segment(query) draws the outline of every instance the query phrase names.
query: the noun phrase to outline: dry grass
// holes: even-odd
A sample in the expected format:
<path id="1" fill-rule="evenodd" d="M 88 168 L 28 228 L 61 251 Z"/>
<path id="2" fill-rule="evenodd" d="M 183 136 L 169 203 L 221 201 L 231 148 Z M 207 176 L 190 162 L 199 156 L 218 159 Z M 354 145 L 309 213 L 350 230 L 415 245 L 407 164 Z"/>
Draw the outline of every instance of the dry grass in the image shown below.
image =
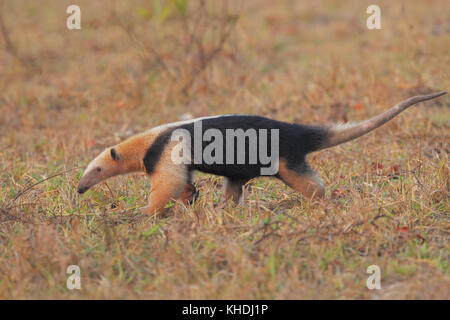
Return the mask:
<path id="1" fill-rule="evenodd" d="M 383 30 L 371 32 L 365 28 L 366 8 L 373 1 L 257 1 L 213 2 L 189 1 L 186 16 L 175 6 L 165 18 L 164 10 L 146 1 L 77 1 L 82 11 L 82 31 L 69 31 L 65 27 L 67 1 L 6 1 L 0 13 L 12 50 L 2 36 L 0 45 L 0 298 L 170 298 L 243 299 L 450 298 L 449 139 L 449 96 L 415 106 L 382 128 L 364 138 L 310 156 L 309 160 L 327 185 L 327 200 L 313 205 L 276 180 L 259 179 L 251 183 L 245 207 L 233 208 L 220 203 L 222 179 L 205 175 L 195 177 L 202 196 L 190 209 L 175 203 L 166 217 L 159 219 L 140 215 L 135 208 L 145 204 L 150 182 L 142 175 L 115 178 L 80 196 L 75 191 L 82 169 L 75 169 L 47 180 L 16 196 L 20 190 L 53 174 L 84 165 L 107 145 L 113 144 L 132 134 L 164 122 L 175 121 L 187 113 L 198 116 L 226 113 L 251 113 L 283 120 L 314 124 L 365 119 L 416 93 L 450 89 L 450 57 L 449 9 L 447 1 L 381 1 Z M 65 289 L 66 269 L 72 263 L 82 267 L 82 291 Z M 365 286 L 367 265 L 379 264 L 382 274 L 382 290 L 369 291 Z"/>

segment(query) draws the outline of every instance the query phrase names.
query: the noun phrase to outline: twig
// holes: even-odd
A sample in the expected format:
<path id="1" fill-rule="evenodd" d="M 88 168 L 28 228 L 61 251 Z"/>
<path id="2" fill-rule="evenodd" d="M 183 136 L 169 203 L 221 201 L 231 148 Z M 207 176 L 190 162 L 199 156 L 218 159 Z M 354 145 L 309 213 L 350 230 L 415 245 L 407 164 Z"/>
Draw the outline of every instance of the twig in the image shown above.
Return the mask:
<path id="1" fill-rule="evenodd" d="M 79 166 L 79 167 L 75 167 L 58 173 L 52 175 L 46 178 L 35 183 L 24 189 L 19 191 L 14 198 L 13 202 L 14 201 L 15 201 L 24 194 L 33 188 L 37 185 L 42 183 L 48 180 L 58 176 L 62 175 L 66 173 L 83 167 Z"/>

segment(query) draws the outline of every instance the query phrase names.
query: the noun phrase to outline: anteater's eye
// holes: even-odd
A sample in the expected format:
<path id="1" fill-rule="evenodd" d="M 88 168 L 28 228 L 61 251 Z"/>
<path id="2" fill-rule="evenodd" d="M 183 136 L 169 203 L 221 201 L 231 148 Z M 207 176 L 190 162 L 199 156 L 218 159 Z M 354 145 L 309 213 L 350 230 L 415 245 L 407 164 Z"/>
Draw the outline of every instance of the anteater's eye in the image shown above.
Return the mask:
<path id="1" fill-rule="evenodd" d="M 102 170 L 102 168 L 100 167 L 98 167 L 96 168 L 97 172 L 101 172 Z"/>

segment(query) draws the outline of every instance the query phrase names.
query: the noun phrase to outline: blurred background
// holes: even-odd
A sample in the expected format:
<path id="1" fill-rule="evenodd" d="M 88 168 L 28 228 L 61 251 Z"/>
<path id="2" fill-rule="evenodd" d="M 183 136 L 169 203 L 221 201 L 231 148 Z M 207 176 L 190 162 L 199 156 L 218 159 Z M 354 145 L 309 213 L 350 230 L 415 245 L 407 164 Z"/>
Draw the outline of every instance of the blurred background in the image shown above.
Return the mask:
<path id="1" fill-rule="evenodd" d="M 144 204 L 150 183 L 145 179 L 117 178 L 80 198 L 75 189 L 83 167 L 105 147 L 159 124 L 208 115 L 242 113 L 261 115 L 284 121 L 315 124 L 364 120 L 413 95 L 450 89 L 450 6 L 447 0 L 377 1 L 381 9 L 381 31 L 366 28 L 367 7 L 376 1 L 203 0 L 58 1 L 0 0 L 0 252 L 0 297 L 68 297 L 64 285 L 65 265 L 78 262 L 91 282 L 84 285 L 83 297 L 224 298 L 366 298 L 371 297 L 448 298 L 449 270 L 448 227 L 450 175 L 448 166 L 450 117 L 448 95 L 412 108 L 383 128 L 360 140 L 311 156 L 310 161 L 326 182 L 328 202 L 313 208 L 285 186 L 258 181 L 250 192 L 248 211 L 214 207 L 220 194 L 220 179 L 201 176 L 198 183 L 201 194 L 199 207 L 185 212 L 177 206 L 171 221 L 143 220 L 136 226 L 132 212 L 117 216 L 118 212 Z M 366 266 L 375 262 L 381 266 L 387 291 L 370 294 L 364 286 Z M 81 8 L 81 31 L 66 28 L 67 6 L 74 4 Z M 22 195 L 19 190 L 52 174 L 76 167 L 80 168 L 37 185 Z M 377 227 L 362 222 L 382 214 L 390 218 L 377 220 Z M 265 232 L 269 219 L 277 220 L 269 237 Z"/>

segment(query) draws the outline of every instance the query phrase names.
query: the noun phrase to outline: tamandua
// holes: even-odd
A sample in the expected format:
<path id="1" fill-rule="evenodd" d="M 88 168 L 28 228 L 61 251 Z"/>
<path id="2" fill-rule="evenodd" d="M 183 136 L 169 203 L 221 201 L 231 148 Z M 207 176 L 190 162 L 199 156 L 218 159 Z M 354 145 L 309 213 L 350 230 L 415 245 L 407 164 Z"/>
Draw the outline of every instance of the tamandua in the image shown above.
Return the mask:
<path id="1" fill-rule="evenodd" d="M 180 200 L 184 201 L 195 200 L 196 191 L 192 184 L 193 171 L 197 170 L 203 172 L 226 177 L 225 198 L 238 202 L 242 194 L 243 186 L 251 179 L 262 175 L 262 169 L 267 167 L 267 162 L 252 144 L 261 149 L 275 151 L 278 155 L 276 162 L 277 169 L 266 174 L 280 179 L 293 189 L 309 198 L 324 198 L 324 187 L 319 177 L 308 165 L 305 158 L 308 153 L 335 146 L 357 138 L 381 126 L 412 105 L 444 95 L 445 91 L 435 93 L 412 97 L 396 105 L 390 109 L 368 120 L 353 124 L 325 126 L 312 126 L 282 122 L 259 116 L 238 114 L 206 117 L 162 125 L 136 135 L 114 146 L 108 148 L 92 160 L 84 172 L 78 186 L 78 192 L 83 193 L 91 187 L 113 176 L 140 171 L 146 172 L 151 180 L 151 188 L 149 203 L 144 212 L 148 214 L 154 214 L 162 210 L 170 200 Z M 236 144 L 230 147 L 230 141 L 223 142 L 230 131 L 244 133 L 244 147 L 245 157 L 239 154 Z M 196 157 L 208 148 L 208 141 L 214 141 L 216 149 L 211 153 L 216 161 L 198 161 Z M 173 139 L 176 132 L 188 133 L 193 139 Z M 188 161 L 174 161 L 174 155 L 183 157 Z M 255 140 L 250 133 L 261 133 Z M 180 140 L 183 148 L 174 152 L 176 148 L 180 148 Z M 200 137 L 200 146 L 195 146 Z M 222 152 L 223 160 L 218 157 Z"/>

